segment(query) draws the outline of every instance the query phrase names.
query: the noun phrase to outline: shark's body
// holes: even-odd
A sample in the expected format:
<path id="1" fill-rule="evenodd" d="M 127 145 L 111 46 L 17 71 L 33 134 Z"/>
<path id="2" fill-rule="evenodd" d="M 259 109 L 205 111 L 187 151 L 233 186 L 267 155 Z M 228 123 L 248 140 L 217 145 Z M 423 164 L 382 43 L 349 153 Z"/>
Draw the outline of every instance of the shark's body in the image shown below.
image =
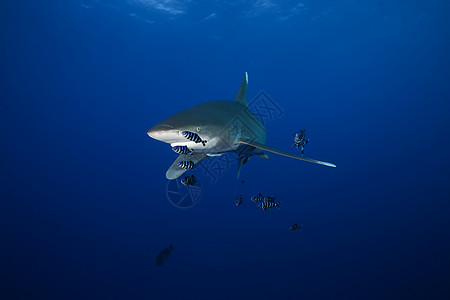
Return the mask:
<path id="1" fill-rule="evenodd" d="M 248 77 L 246 73 L 235 101 L 215 101 L 203 103 L 184 110 L 170 117 L 151 128 L 147 133 L 152 138 L 168 143 L 172 146 L 186 146 L 194 152 L 190 154 L 181 154 L 168 170 L 165 176 L 169 179 L 176 179 L 186 171 L 178 166 L 178 162 L 185 160 L 192 161 L 196 164 L 208 156 L 214 156 L 221 155 L 227 152 L 234 152 L 238 154 L 239 162 L 238 177 L 242 165 L 246 163 L 251 156 L 258 156 L 269 159 L 264 150 L 293 158 L 335 167 L 335 165 L 290 154 L 265 145 L 266 135 L 265 128 L 254 114 L 247 108 L 247 95 Z M 181 132 L 188 131 L 198 134 L 202 140 L 208 141 L 203 145 L 187 139 Z"/>

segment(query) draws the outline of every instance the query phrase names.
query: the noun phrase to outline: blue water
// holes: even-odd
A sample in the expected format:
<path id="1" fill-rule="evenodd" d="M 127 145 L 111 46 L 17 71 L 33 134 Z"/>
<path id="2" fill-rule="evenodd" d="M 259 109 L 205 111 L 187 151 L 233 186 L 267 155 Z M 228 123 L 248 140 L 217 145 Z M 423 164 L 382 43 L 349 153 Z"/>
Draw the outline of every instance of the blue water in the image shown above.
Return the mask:
<path id="1" fill-rule="evenodd" d="M 221 1 L 145 0 L 19 1 L 7 0 L 0 3 L 1 64 L 0 73 L 1 174 L 0 203 L 0 299 L 448 299 L 450 295 L 450 183 L 449 136 L 450 29 L 448 1 L 311 1 Z M 202 194 L 195 206 L 182 209 L 170 203 L 165 172 L 176 156 L 167 144 L 148 138 L 146 131 L 166 117 L 193 105 L 212 100 L 234 100 L 245 71 L 249 73 L 249 102 L 263 91 L 280 110 L 272 115 L 263 110 L 268 145 L 296 154 L 291 146 L 294 131 L 305 128 L 310 140 L 304 156 L 335 163 L 337 168 L 329 168 L 270 154 L 271 159 L 252 158 L 241 170 L 242 185 L 236 178 L 237 165 L 233 154 L 228 161 L 208 158 L 193 172 L 201 182 Z M 277 197 L 282 207 L 263 213 L 248 199 L 259 192 Z M 164 266 L 155 267 L 155 257 L 172 242 L 175 249 Z M 204 169 L 214 162 L 226 170 L 207 175 Z M 295 223 L 305 225 L 302 232 L 290 232 L 288 227 Z M 242 191 L 244 203 L 237 208 L 233 200 Z"/>

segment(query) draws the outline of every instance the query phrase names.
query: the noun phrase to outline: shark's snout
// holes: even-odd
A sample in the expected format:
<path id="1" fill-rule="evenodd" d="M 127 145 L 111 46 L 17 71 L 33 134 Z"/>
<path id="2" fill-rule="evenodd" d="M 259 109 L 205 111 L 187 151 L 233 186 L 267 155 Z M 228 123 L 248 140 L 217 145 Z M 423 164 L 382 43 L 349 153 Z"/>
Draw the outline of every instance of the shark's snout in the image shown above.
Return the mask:
<path id="1" fill-rule="evenodd" d="M 155 138 L 162 135 L 166 134 L 170 131 L 174 129 L 174 127 L 169 125 L 163 124 L 158 124 L 156 125 L 147 131 L 147 133 L 150 137 Z"/>
<path id="2" fill-rule="evenodd" d="M 168 143 L 171 143 L 175 141 L 180 138 L 179 130 L 178 130 L 174 127 L 170 125 L 164 124 L 159 123 L 147 131 L 147 133 L 151 138 Z"/>

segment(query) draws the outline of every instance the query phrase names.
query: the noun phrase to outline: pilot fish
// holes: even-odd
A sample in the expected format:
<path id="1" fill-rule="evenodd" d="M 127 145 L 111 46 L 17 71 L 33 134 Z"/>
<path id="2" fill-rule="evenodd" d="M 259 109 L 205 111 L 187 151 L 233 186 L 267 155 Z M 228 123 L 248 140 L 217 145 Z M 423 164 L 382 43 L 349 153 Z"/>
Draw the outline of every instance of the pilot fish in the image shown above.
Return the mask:
<path id="1" fill-rule="evenodd" d="M 195 163 L 191 161 L 179 161 L 177 165 L 181 168 L 188 170 L 190 170 L 194 168 L 195 168 Z"/>
<path id="2" fill-rule="evenodd" d="M 240 206 L 242 204 L 243 198 L 243 193 L 239 194 L 241 195 L 236 196 L 235 202 L 236 206 Z"/>
<path id="3" fill-rule="evenodd" d="M 273 202 L 269 202 L 263 201 L 265 202 L 261 202 L 258 206 L 258 208 L 263 209 L 261 210 L 265 211 L 269 208 L 278 207 L 280 207 L 278 203 Z"/>
<path id="4" fill-rule="evenodd" d="M 183 131 L 182 134 L 185 138 L 192 141 L 196 143 L 202 143 L 204 147 L 207 142 L 206 140 L 202 140 L 198 134 L 190 131 Z"/>
<path id="5" fill-rule="evenodd" d="M 305 130 L 300 130 L 300 131 L 295 133 L 294 136 L 294 143 L 291 147 L 296 146 L 298 151 L 299 148 L 301 148 L 302 156 L 304 153 L 304 148 L 308 142 L 310 140 L 308 139 L 307 139 L 305 134 Z"/>
<path id="6" fill-rule="evenodd" d="M 252 201 L 256 203 L 258 203 L 264 201 L 264 196 L 260 193 L 257 195 L 252 197 L 251 200 Z"/>
<path id="7" fill-rule="evenodd" d="M 192 154 L 193 150 L 190 149 L 186 146 L 175 146 L 171 149 L 175 152 L 179 154 Z"/>
<path id="8" fill-rule="evenodd" d="M 265 197 L 263 201 L 266 202 L 273 202 L 274 203 L 276 198 L 271 196 L 266 196 L 268 197 Z"/>
<path id="9" fill-rule="evenodd" d="M 295 225 L 292 225 L 289 229 L 290 231 L 294 231 L 298 230 L 300 231 L 302 229 L 303 225 L 293 224 Z"/>
<path id="10" fill-rule="evenodd" d="M 192 175 L 184 177 L 181 181 L 181 183 L 187 187 L 194 185 L 195 185 L 196 181 L 196 179 L 194 175 Z"/>
<path id="11" fill-rule="evenodd" d="M 155 262 L 156 266 L 160 266 L 166 263 L 169 257 L 172 250 L 174 250 L 174 249 L 170 243 L 169 247 L 161 251 L 156 258 Z"/>

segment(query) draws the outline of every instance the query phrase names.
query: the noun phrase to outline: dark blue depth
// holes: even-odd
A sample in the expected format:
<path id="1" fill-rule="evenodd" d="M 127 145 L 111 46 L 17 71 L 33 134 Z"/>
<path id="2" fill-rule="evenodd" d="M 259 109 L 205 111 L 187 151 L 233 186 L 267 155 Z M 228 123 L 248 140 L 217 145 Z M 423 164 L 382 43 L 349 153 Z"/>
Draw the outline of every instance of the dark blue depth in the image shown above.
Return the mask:
<path id="1" fill-rule="evenodd" d="M 225 1 L 143 0 L 21 1 L 5 0 L 0 3 L 0 141 L 0 263 L 1 299 L 448 299 L 450 295 L 450 162 L 449 158 L 450 116 L 450 26 L 448 1 L 311 1 Z M 249 73 L 249 102 L 259 95 L 270 99 L 269 106 L 258 103 L 251 109 L 263 117 L 269 145 L 299 155 L 292 145 L 294 132 L 304 128 L 309 139 L 304 156 L 337 164 L 335 169 L 270 154 L 268 160 L 252 156 L 237 179 L 237 156 L 205 159 L 193 172 L 201 188 L 195 202 L 179 209 L 168 200 L 165 173 L 176 157 L 170 146 L 149 138 L 145 132 L 166 117 L 191 106 L 211 100 L 234 100 L 245 72 Z M 262 211 L 249 199 L 259 193 L 277 198 L 281 207 Z M 164 265 L 155 266 L 155 257 L 172 243 L 174 248 Z M 243 192 L 243 204 L 236 206 L 235 199 Z M 304 225 L 301 231 L 288 230 L 294 224 Z"/>

